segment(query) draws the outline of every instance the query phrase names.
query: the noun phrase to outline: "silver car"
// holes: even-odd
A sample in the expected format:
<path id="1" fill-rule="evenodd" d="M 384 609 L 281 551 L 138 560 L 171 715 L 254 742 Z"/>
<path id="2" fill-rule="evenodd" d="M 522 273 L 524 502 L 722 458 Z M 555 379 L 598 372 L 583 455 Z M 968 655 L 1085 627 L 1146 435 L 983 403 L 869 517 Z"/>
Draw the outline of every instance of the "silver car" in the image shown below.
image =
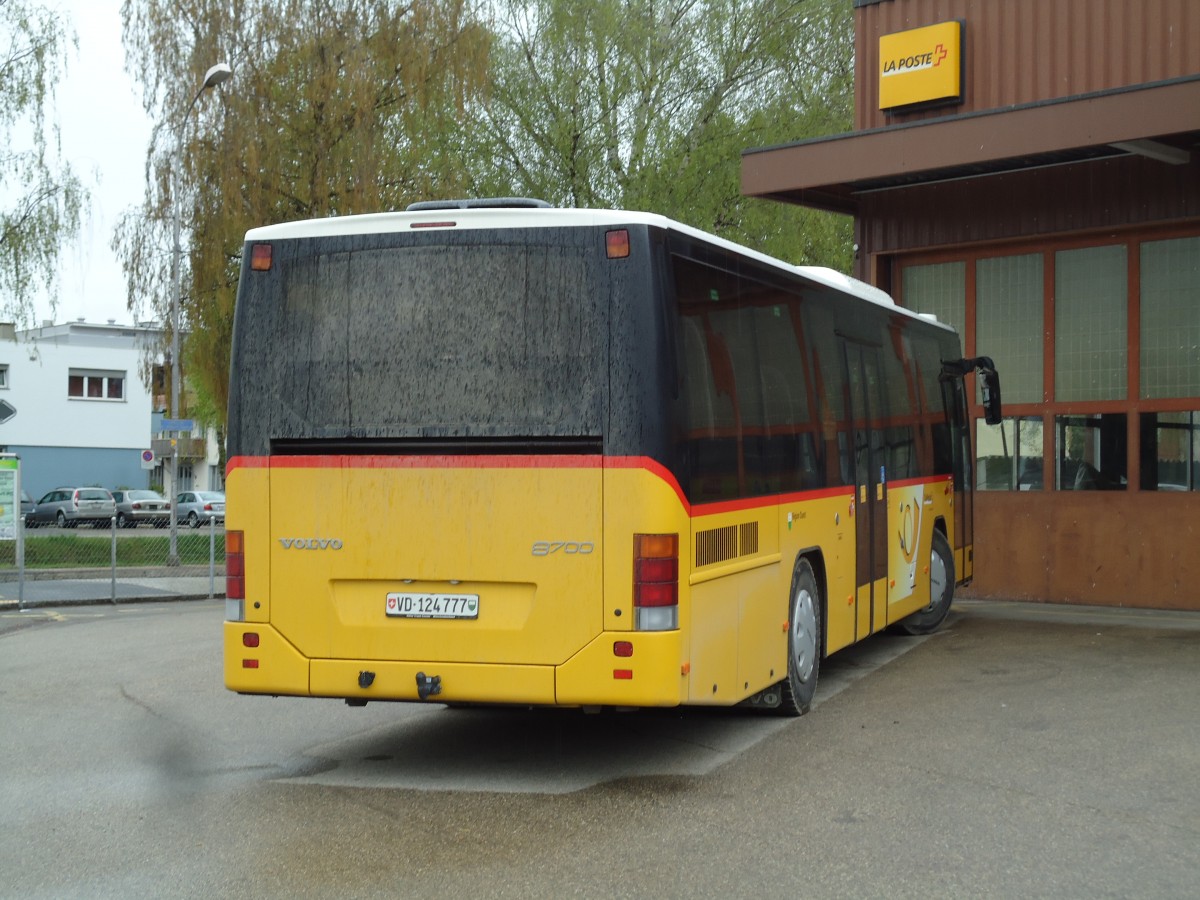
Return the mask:
<path id="1" fill-rule="evenodd" d="M 96 527 L 107 527 L 117 511 L 112 495 L 105 489 L 97 487 L 60 487 L 48 492 L 34 504 L 33 508 L 26 516 L 26 526 L 30 528 L 46 525 L 57 525 L 64 528 L 73 528 L 82 523 L 91 523 Z"/>
<path id="2" fill-rule="evenodd" d="M 213 520 L 223 523 L 225 516 L 225 496 L 222 492 L 208 491 L 185 491 L 176 495 L 177 521 L 186 523 L 194 528 Z"/>
<path id="3" fill-rule="evenodd" d="M 170 503 L 154 490 L 116 490 L 112 492 L 117 510 L 117 526 L 124 528 L 132 528 L 141 523 L 149 523 L 157 527 L 164 527 L 169 521 Z"/>

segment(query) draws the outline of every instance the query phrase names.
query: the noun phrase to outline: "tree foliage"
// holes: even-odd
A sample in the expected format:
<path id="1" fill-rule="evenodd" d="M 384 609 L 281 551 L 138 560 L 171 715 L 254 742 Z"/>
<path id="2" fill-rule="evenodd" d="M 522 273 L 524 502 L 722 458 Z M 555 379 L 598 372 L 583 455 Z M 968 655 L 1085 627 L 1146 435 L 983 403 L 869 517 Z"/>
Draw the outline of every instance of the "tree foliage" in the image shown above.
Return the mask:
<path id="1" fill-rule="evenodd" d="M 59 160 L 58 131 L 47 118 L 47 105 L 66 64 L 66 55 L 75 42 L 58 17 L 46 9 L 16 0 L 0 0 L 0 155 L 0 194 L 5 198 L 0 215 L 0 312 L 20 323 L 32 324 L 35 299 L 43 288 L 49 293 L 52 308 L 58 303 L 54 291 L 57 281 L 58 261 L 63 241 L 78 231 L 87 200 L 83 186 L 68 164 Z"/>
<path id="2" fill-rule="evenodd" d="M 847 0 L 409 0 L 125 0 L 122 12 L 130 67 L 144 87 L 147 108 L 158 123 L 147 158 L 148 190 L 144 205 L 124 220 L 113 242 L 127 270 L 132 309 L 146 303 L 168 322 L 171 215 L 181 212 L 185 236 L 184 299 L 185 359 L 202 415 L 220 423 L 225 409 L 233 308 L 244 232 L 254 226 L 302 218 L 402 209 L 410 200 L 511 194 L 541 197 L 562 205 L 641 209 L 658 212 L 791 260 L 849 267 L 849 223 L 844 219 L 742 196 L 739 187 L 742 150 L 849 129 L 852 98 L 852 30 Z M 190 108 L 207 67 L 223 59 L 233 67 L 235 80 Z M 178 150 L 181 196 L 170 197 L 170 174 Z"/>
<path id="3" fill-rule="evenodd" d="M 543 197 L 561 205 L 641 209 L 658 212 L 798 262 L 815 262 L 849 268 L 849 221 L 740 195 L 740 153 L 746 149 L 848 130 L 851 122 L 853 33 L 846 0 L 602 0 L 584 5 L 566 0 L 498 0 L 492 93 L 483 115 L 494 154 L 483 148 L 472 156 L 483 164 L 476 174 L 480 185 Z"/>
<path id="4" fill-rule="evenodd" d="M 172 215 L 181 214 L 185 252 L 181 327 L 185 334 L 184 370 L 196 397 L 192 412 L 218 424 L 224 421 L 234 303 L 244 234 L 250 227 L 298 219 L 391 210 L 428 195 L 465 191 L 461 136 L 469 103 L 483 89 L 490 38 L 465 0 L 257 0 L 126 0 L 122 9 L 125 42 L 133 72 L 144 87 L 147 109 L 158 123 L 147 158 L 148 192 L 142 207 L 122 220 L 113 242 L 126 270 L 131 308 L 146 303 L 169 323 Z M 222 60 L 234 70 L 233 80 L 191 105 L 207 69 Z M 180 197 L 170 197 L 170 174 L 178 155 Z"/>

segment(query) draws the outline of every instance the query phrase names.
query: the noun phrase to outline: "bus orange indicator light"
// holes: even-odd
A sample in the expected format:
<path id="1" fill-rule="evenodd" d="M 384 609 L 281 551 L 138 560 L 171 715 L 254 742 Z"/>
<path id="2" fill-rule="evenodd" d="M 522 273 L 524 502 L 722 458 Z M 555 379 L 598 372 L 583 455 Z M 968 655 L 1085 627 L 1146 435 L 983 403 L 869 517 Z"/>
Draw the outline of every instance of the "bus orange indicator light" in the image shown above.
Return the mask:
<path id="1" fill-rule="evenodd" d="M 614 679 L 619 680 L 632 680 L 633 676 L 632 670 L 624 669 L 615 669 L 613 672 Z"/>
<path id="2" fill-rule="evenodd" d="M 691 667 L 690 662 L 686 662 L 681 665 L 681 675 L 685 676 L 689 675 L 691 671 Z"/>
<path id="3" fill-rule="evenodd" d="M 678 557 L 678 534 L 637 534 L 635 538 L 635 556 L 639 559 L 666 559 Z"/>
<path id="4" fill-rule="evenodd" d="M 614 655 L 618 657 L 632 657 L 634 649 L 632 641 L 615 641 L 613 647 Z"/>
<path id="5" fill-rule="evenodd" d="M 629 233 L 625 228 L 606 232 L 606 254 L 609 259 L 618 259 L 630 257 L 630 242 Z"/>
<path id="6" fill-rule="evenodd" d="M 242 637 L 243 646 L 250 648 L 257 648 L 260 644 L 260 638 L 258 633 L 252 632 L 245 632 Z"/>
<path id="7" fill-rule="evenodd" d="M 267 271 L 271 269 L 273 252 L 271 244 L 253 244 L 251 252 L 251 269 L 254 271 Z"/>

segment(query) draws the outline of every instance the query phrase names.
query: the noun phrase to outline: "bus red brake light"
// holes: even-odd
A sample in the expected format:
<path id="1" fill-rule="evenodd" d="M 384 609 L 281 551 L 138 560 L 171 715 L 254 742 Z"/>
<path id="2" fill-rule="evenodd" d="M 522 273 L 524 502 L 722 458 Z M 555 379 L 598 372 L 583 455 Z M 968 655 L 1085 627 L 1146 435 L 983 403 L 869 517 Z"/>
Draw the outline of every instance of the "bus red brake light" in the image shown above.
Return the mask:
<path id="1" fill-rule="evenodd" d="M 640 630 L 672 630 L 678 628 L 679 569 L 677 534 L 635 534 L 633 595 L 636 628 Z"/>

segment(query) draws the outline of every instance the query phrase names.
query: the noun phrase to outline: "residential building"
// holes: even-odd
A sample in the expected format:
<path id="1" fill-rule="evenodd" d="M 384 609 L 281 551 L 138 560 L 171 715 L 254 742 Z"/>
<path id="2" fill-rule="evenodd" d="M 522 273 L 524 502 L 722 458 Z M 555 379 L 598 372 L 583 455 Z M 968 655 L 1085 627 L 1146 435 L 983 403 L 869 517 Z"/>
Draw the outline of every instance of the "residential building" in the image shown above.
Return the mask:
<path id="1" fill-rule="evenodd" d="M 178 489 L 221 489 L 218 445 L 211 429 L 177 434 L 162 432 L 164 391 L 152 392 L 142 372 L 161 379 L 161 330 L 155 325 L 90 324 L 81 320 L 63 324 L 45 323 L 40 327 L 0 336 L 0 396 L 16 413 L 0 425 L 0 448 L 21 458 L 22 487 L 35 499 L 59 485 L 99 485 L 110 489 L 154 487 L 169 495 L 177 491 L 170 481 L 172 448 L 180 452 Z"/>

